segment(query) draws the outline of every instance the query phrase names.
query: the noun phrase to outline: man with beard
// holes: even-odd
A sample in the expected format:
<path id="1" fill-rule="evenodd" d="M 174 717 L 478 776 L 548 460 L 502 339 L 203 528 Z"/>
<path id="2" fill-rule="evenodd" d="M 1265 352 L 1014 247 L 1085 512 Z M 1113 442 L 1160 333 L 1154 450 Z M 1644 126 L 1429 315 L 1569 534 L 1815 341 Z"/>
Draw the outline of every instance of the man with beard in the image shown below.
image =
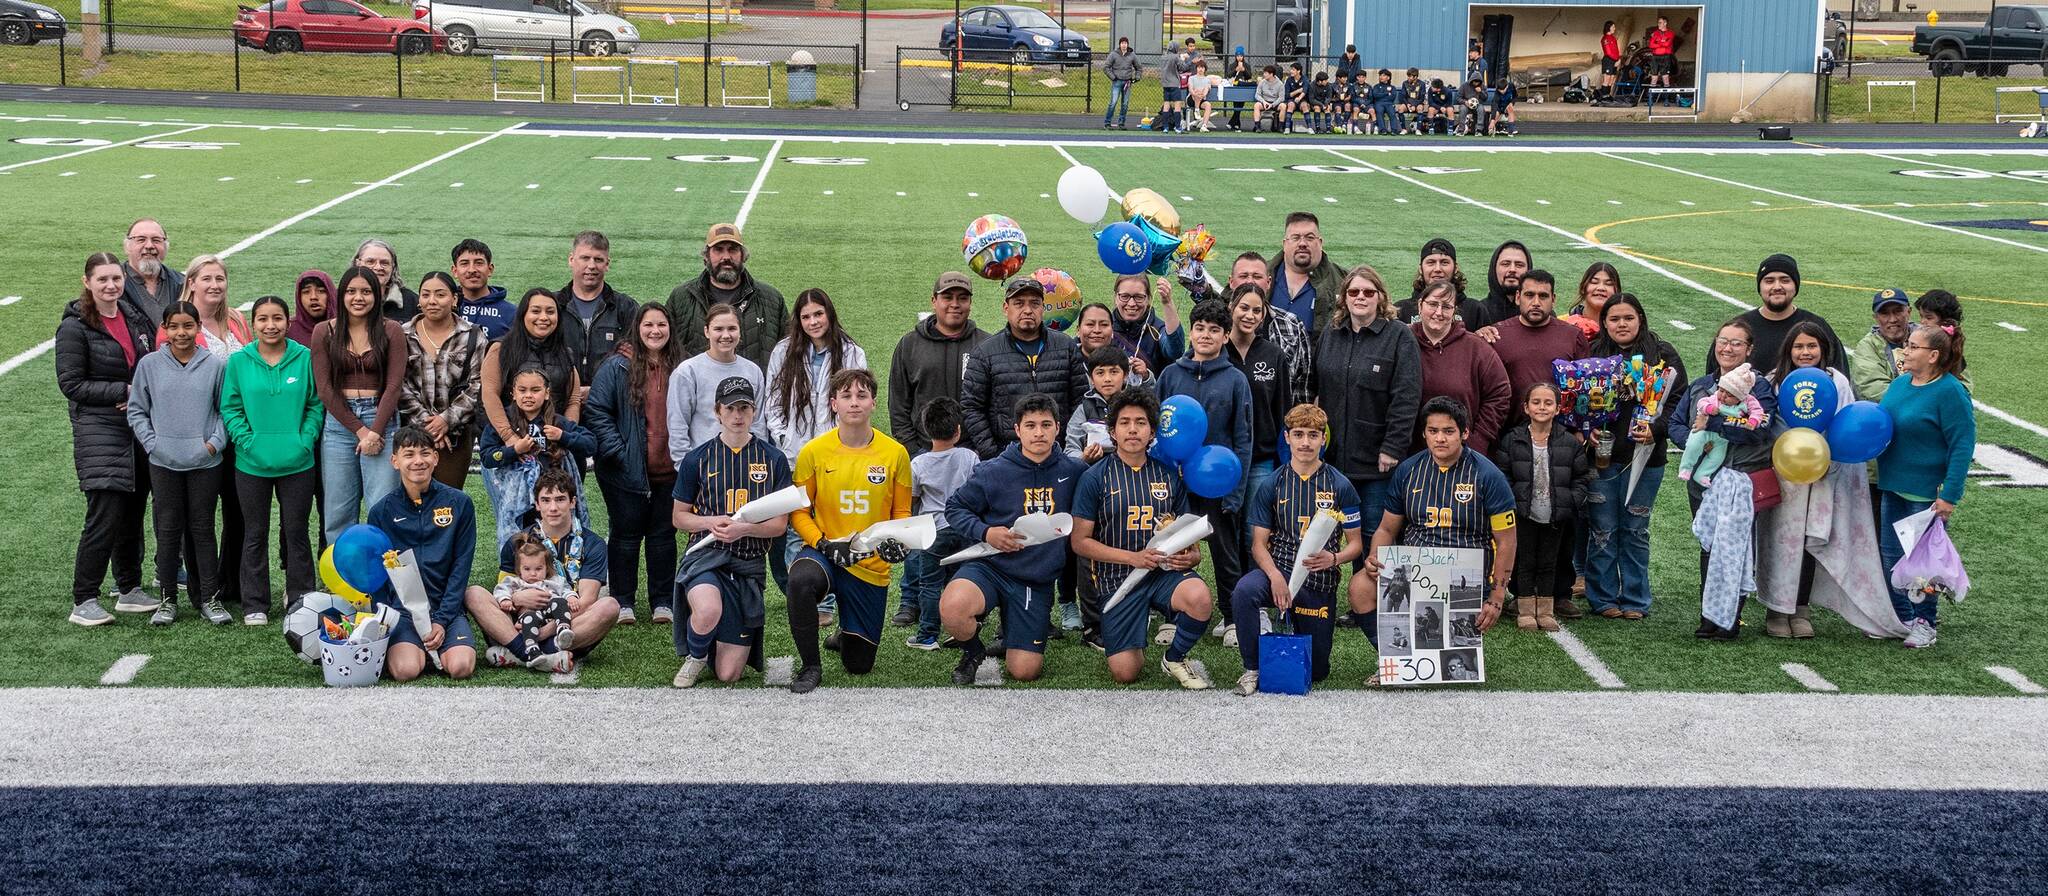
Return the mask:
<path id="1" fill-rule="evenodd" d="M 741 338 L 738 354 L 766 370 L 774 346 L 786 335 L 787 311 L 781 292 L 753 277 L 745 266 L 750 257 L 737 224 L 719 223 L 709 229 L 702 255 L 705 267 L 699 275 L 674 287 L 666 304 L 671 320 L 671 329 L 687 354 L 702 352 L 706 347 L 704 328 L 706 314 L 713 305 L 728 304 L 738 311 L 741 321 Z"/>
<path id="2" fill-rule="evenodd" d="M 1409 298 L 1396 303 L 1396 316 L 1401 322 L 1413 324 L 1418 314 L 1418 305 L 1429 285 L 1439 280 L 1452 283 L 1456 290 L 1456 314 L 1467 330 L 1476 333 L 1482 326 L 1483 314 L 1480 303 L 1467 296 L 1468 283 L 1458 264 L 1455 246 L 1446 238 L 1436 237 L 1425 243 L 1421 250 L 1417 271 Z"/>
<path id="3" fill-rule="evenodd" d="M 1532 383 L 1551 381 L 1554 377 L 1552 362 L 1556 360 L 1576 360 L 1588 357 L 1588 341 L 1577 327 L 1559 320 L 1554 315 L 1555 292 L 1553 275 L 1541 270 L 1532 270 L 1518 277 L 1519 289 L 1517 297 L 1518 316 L 1497 325 L 1499 335 L 1494 347 L 1507 371 L 1512 395 L 1521 396 Z"/>
<path id="4" fill-rule="evenodd" d="M 1341 304 L 1341 283 L 1344 270 L 1325 254 L 1317 216 L 1309 212 L 1295 211 L 1286 217 L 1282 253 L 1269 264 L 1268 274 L 1273 283 L 1270 295 L 1272 308 L 1286 310 L 1306 323 L 1310 331 L 1319 331 Z"/>
<path id="5" fill-rule="evenodd" d="M 1752 332 L 1751 358 L 1760 364 L 1776 363 L 1784 339 L 1794 326 L 1802 322 L 1812 322 L 1827 333 L 1825 366 L 1844 372 L 1848 367 L 1841 341 L 1824 318 L 1796 306 L 1796 299 L 1802 282 L 1797 262 L 1787 254 L 1775 254 L 1762 261 L 1757 272 L 1757 290 L 1763 301 L 1762 306 L 1746 312 L 1737 318 L 1747 324 Z"/>
<path id="6" fill-rule="evenodd" d="M 1516 316 L 1519 312 L 1517 298 L 1522 277 L 1533 268 L 1532 256 L 1526 246 L 1518 241 L 1508 240 L 1497 247 L 1489 264 L 1487 296 L 1479 302 L 1478 314 L 1468 322 L 1468 328 L 1477 323 L 1476 333 L 1489 342 L 1496 342 L 1500 337 L 1499 324 Z"/>
<path id="7" fill-rule="evenodd" d="M 145 218 L 133 222 L 124 239 L 125 263 L 121 266 L 125 279 L 125 297 L 144 313 L 144 320 L 153 324 L 160 320 L 166 307 L 182 295 L 184 283 L 184 275 L 164 264 L 168 256 L 168 242 L 166 234 L 160 223 L 153 219 Z"/>
<path id="8" fill-rule="evenodd" d="M 1888 288 L 1877 293 L 1873 300 L 1873 326 L 1849 352 L 1849 374 L 1858 397 L 1873 402 L 1881 400 L 1890 385 L 1901 373 L 1897 352 L 1904 347 L 1912 329 L 1912 307 L 1905 291 L 1895 288 Z"/>
<path id="9" fill-rule="evenodd" d="M 1017 437 L 1014 411 L 1020 397 L 1034 393 L 1050 394 L 1058 404 L 1056 420 L 1065 421 L 1090 387 L 1078 342 L 1070 336 L 1043 328 L 1044 290 L 1035 278 L 1019 275 L 1006 282 L 1003 308 L 1008 324 L 1004 330 L 987 337 L 972 349 L 964 366 L 960 399 L 964 414 L 965 444 L 986 460 L 994 458 Z"/>
<path id="10" fill-rule="evenodd" d="M 1314 403 L 1314 370 L 1308 329 L 1300 318 L 1284 309 L 1270 304 L 1272 281 L 1267 261 L 1256 251 L 1246 251 L 1235 258 L 1224 294 L 1234 295 L 1240 286 L 1249 283 L 1257 286 L 1261 294 L 1269 299 L 1266 317 L 1258 333 L 1260 337 L 1274 344 L 1286 359 L 1290 405 Z"/>
<path id="11" fill-rule="evenodd" d="M 971 349 L 988 335 L 970 319 L 973 294 L 971 280 L 963 273 L 948 271 L 936 278 L 931 299 L 932 312 L 899 340 L 891 357 L 889 373 L 890 434 L 914 456 L 930 451 L 930 435 L 920 431 L 916 422 L 922 420 L 925 407 L 938 397 L 959 400 L 964 365 Z"/>

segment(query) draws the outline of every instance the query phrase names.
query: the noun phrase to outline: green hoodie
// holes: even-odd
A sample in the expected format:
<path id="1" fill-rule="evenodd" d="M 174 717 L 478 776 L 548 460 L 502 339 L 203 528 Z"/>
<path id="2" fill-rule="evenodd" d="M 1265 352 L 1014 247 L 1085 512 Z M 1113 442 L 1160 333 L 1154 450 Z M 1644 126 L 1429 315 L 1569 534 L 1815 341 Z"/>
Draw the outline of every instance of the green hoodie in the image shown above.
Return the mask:
<path id="1" fill-rule="evenodd" d="M 322 421 L 322 406 L 315 390 L 310 349 L 287 340 L 284 356 L 276 366 L 265 363 L 258 342 L 249 345 L 229 357 L 222 387 L 222 417 L 235 449 L 235 467 L 251 476 L 280 477 L 312 469 Z"/>

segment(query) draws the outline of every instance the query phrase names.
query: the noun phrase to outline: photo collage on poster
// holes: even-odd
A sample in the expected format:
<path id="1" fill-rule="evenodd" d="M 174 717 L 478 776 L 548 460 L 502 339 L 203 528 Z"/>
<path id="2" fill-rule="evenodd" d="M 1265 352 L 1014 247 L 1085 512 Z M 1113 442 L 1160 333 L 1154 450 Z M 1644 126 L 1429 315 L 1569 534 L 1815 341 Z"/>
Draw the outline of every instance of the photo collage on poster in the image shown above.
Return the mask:
<path id="1" fill-rule="evenodd" d="M 1379 548 L 1381 567 L 1377 608 L 1379 675 L 1381 685 L 1406 685 L 1483 682 L 1485 677 L 1483 646 L 1478 621 L 1485 595 L 1484 552 L 1480 550 L 1391 545 Z"/>

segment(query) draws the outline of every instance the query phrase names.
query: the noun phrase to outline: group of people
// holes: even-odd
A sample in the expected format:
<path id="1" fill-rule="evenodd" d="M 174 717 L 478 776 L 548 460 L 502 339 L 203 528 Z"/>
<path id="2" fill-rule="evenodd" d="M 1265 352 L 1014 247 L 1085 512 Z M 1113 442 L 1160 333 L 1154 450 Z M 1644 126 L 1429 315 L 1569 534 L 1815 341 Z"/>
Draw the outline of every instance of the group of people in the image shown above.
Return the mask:
<path id="1" fill-rule="evenodd" d="M 699 272 L 660 302 L 638 302 L 609 284 L 610 243 L 594 230 L 570 240 L 567 285 L 506 298 L 484 242 L 463 239 L 448 266 L 406 282 L 389 243 L 364 240 L 338 279 L 315 269 L 241 312 L 230 305 L 227 263 L 207 254 L 174 271 L 163 227 L 143 218 L 124 235 L 125 255 L 92 254 L 57 331 L 56 356 L 87 513 L 74 571 L 72 623 L 110 623 L 100 592 L 112 568 L 116 609 L 173 625 L 184 602 L 210 623 L 267 624 L 273 607 L 270 544 L 279 543 L 287 601 L 315 589 L 314 516 L 323 544 L 364 518 L 414 555 L 433 606 L 429 631 L 400 622 L 387 655 L 391 678 L 470 674 L 478 663 L 567 672 L 641 608 L 674 631 L 677 688 L 759 667 L 769 579 L 781 590 L 799 658 L 791 689 L 817 688 L 830 650 L 848 675 L 872 671 L 886 626 L 910 627 L 909 648 L 959 650 L 954 681 L 967 684 L 993 650 L 1012 679 L 1038 677 L 1048 641 L 1077 633 L 1120 683 L 1142 676 L 1149 618 L 1158 611 L 1163 673 L 1189 689 L 1210 686 L 1185 660 L 1206 633 L 1240 651 L 1243 694 L 1257 690 L 1257 635 L 1276 608 L 1315 640 L 1314 678 L 1326 677 L 1332 632 L 1348 624 L 1374 640 L 1380 547 L 1396 544 L 1482 549 L 1489 578 L 1480 632 L 1505 614 L 1532 631 L 1589 614 L 1628 622 L 1650 614 L 1649 523 L 1671 443 L 1724 442 L 1709 474 L 1684 477 L 1702 545 L 1702 638 L 1737 638 L 1741 603 L 1755 593 L 1772 637 L 1811 638 L 1814 603 L 1874 636 L 1933 643 L 1935 605 L 1889 588 L 1885 573 L 1901 554 L 1889 524 L 1921 510 L 1953 514 L 1974 443 L 1958 301 L 1948 293 L 1876 295 L 1871 332 L 1846 347 L 1821 318 L 1797 306 L 1799 267 L 1779 254 L 1758 267 L 1759 306 L 1720 327 L 1704 372 L 1694 379 L 1611 264 L 1591 264 L 1568 296 L 1518 241 L 1496 247 L 1476 290 L 1447 239 L 1424 243 L 1404 300 L 1371 265 L 1343 268 L 1326 254 L 1315 215 L 1289 214 L 1277 255 L 1239 254 L 1223 284 L 1115 277 L 1111 301 L 1085 304 L 1066 331 L 1045 326 L 1045 288 L 1029 276 L 1002 283 L 997 330 L 974 322 L 976 280 L 947 271 L 878 376 L 819 288 L 786 300 L 749 271 L 750 250 L 735 224 L 708 229 Z M 1873 468 L 1840 463 L 1813 485 L 1779 483 L 1770 468 L 1777 384 L 1800 367 L 1825 368 L 1843 400 L 1881 400 L 1899 434 Z M 1551 362 L 1615 354 L 1672 366 L 1687 389 L 1648 422 L 1622 406 L 1614 424 L 1587 432 L 1566 428 Z M 1187 395 L 1208 410 L 1204 444 L 1228 446 L 1246 474 L 1218 498 L 1192 494 L 1175 467 L 1150 455 L 1163 399 Z M 464 489 L 474 461 L 481 469 L 503 581 L 470 585 L 479 515 Z M 1202 545 L 1162 554 L 1150 539 L 1178 517 L 1206 516 L 1211 577 L 1198 577 Z M 864 532 L 916 514 L 932 516 L 939 536 L 928 548 Z M 1034 512 L 1072 514 L 1072 536 L 1033 544 L 1013 527 Z M 764 520 L 740 511 L 751 502 L 794 485 L 805 506 Z M 156 595 L 143 587 L 144 513 L 154 522 Z M 1315 511 L 1343 518 L 1325 544 L 1301 544 Z M 592 524 L 587 479 L 603 494 L 604 536 Z M 1652 448 L 1639 481 L 1628 475 L 1634 445 Z M 1298 594 L 1287 587 L 1297 556 L 1311 573 Z M 940 559 L 979 543 L 986 556 L 948 565 Z M 886 431 L 872 416 L 886 393 Z"/>
<path id="2" fill-rule="evenodd" d="M 1180 47 L 1167 49 L 1156 67 L 1163 101 L 1150 129 L 1167 133 L 1212 132 L 1220 104 L 1230 113 L 1225 129 L 1244 131 L 1245 99 L 1218 100 L 1220 87 L 1250 88 L 1251 132 L 1279 133 L 1415 135 L 1425 134 L 1514 135 L 1518 87 L 1508 78 L 1489 87 L 1476 44 L 1464 80 L 1422 79 L 1420 69 L 1410 67 L 1398 84 L 1391 68 L 1369 73 L 1352 44 L 1329 70 L 1307 74 L 1301 62 L 1254 66 L 1241 47 L 1219 68 L 1201 55 L 1194 38 L 1187 38 Z M 1145 66 L 1127 38 L 1119 38 L 1115 50 L 1105 56 L 1103 66 L 1111 85 L 1103 123 L 1104 129 L 1128 129 L 1130 90 L 1145 78 Z"/>

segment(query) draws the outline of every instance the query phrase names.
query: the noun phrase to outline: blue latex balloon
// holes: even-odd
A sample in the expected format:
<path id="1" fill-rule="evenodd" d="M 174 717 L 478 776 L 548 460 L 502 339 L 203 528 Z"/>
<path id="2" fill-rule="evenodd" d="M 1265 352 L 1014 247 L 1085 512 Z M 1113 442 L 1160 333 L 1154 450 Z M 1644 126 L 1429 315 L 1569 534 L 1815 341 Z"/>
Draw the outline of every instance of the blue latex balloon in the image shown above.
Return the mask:
<path id="1" fill-rule="evenodd" d="M 1173 463 L 1184 463 L 1202 448 L 1208 429 L 1206 411 L 1198 401 L 1188 395 L 1175 395 L 1162 402 L 1160 424 L 1156 438 L 1156 447 L 1159 454 Z"/>
<path id="2" fill-rule="evenodd" d="M 1822 368 L 1802 368 L 1792 372 L 1778 388 L 1778 410 L 1789 425 L 1825 432 L 1836 415 L 1839 403 L 1839 395 L 1833 379 Z"/>
<path id="3" fill-rule="evenodd" d="M 1106 227 L 1096 235 L 1098 255 L 1103 264 L 1111 271 L 1118 274 L 1136 274 L 1145 271 L 1150 261 L 1145 235 L 1134 225 L 1123 221 Z"/>
<path id="4" fill-rule="evenodd" d="M 392 548 L 389 537 L 377 527 L 365 524 L 356 524 L 345 530 L 336 540 L 333 546 L 333 558 L 336 571 L 352 588 L 369 594 L 388 583 L 388 572 L 383 562 L 383 555 Z"/>
<path id="5" fill-rule="evenodd" d="M 1184 479 L 1191 492 L 1204 498 L 1219 499 L 1234 492 L 1241 482 L 1244 472 L 1241 462 L 1234 452 L 1222 445 L 1204 446 L 1190 459 L 1184 463 L 1182 470 Z"/>
<path id="6" fill-rule="evenodd" d="M 1832 459 L 1839 463 L 1863 463 L 1877 458 L 1888 446 L 1894 434 L 1894 424 L 1888 413 L 1878 404 L 1868 401 L 1857 401 L 1841 409 L 1834 417 L 1826 433 Z"/>
<path id="7" fill-rule="evenodd" d="M 1147 257 L 1144 269 L 1157 276 L 1167 276 L 1174 267 L 1173 256 L 1180 246 L 1180 238 L 1166 233 L 1148 220 L 1139 216 L 1133 216 L 1128 223 L 1140 231 L 1146 244 Z"/>

